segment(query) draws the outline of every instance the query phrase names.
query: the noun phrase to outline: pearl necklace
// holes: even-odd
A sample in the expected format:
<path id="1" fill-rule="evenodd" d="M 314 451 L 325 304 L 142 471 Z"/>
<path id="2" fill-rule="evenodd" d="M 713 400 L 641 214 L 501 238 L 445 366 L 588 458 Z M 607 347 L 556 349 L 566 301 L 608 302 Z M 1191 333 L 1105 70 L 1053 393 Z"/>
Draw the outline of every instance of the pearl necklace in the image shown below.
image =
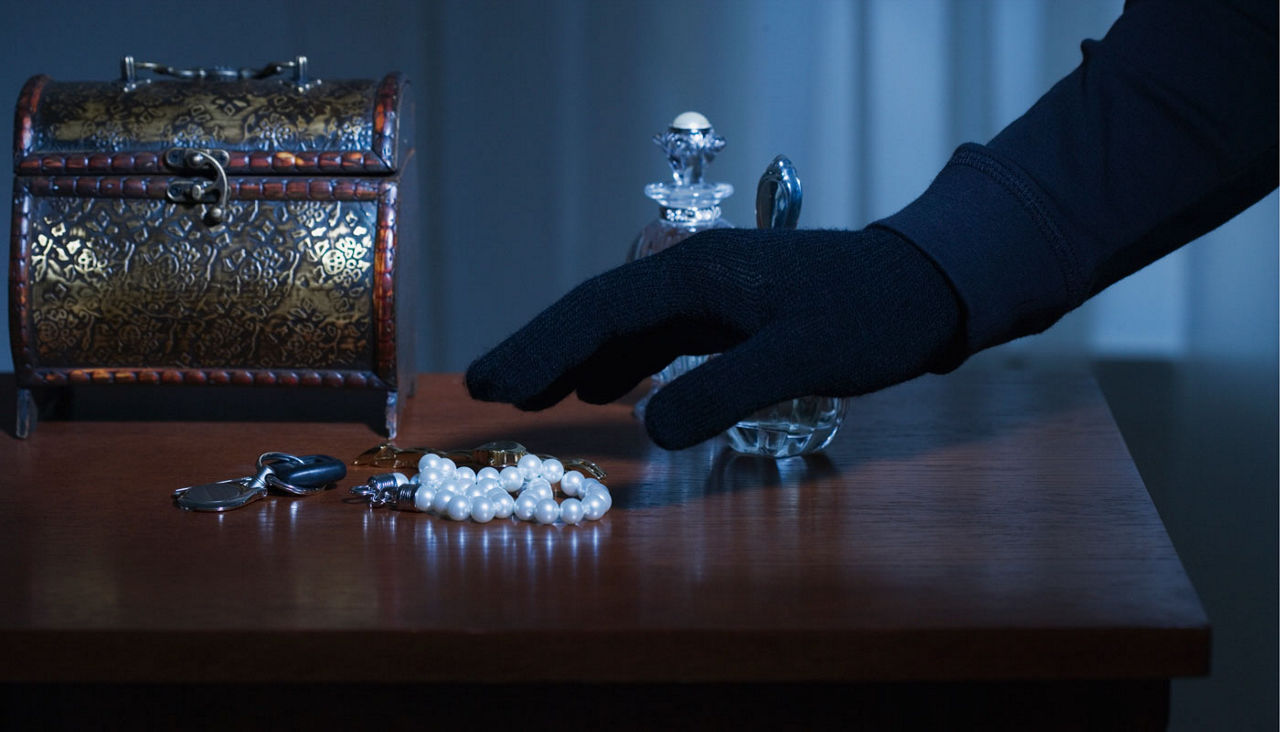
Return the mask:
<path id="1" fill-rule="evenodd" d="M 423 512 L 460 521 L 470 520 L 480 523 L 511 517 L 541 524 L 562 523 L 576 525 L 585 520 L 600 520 L 613 504 L 608 488 L 597 479 L 574 470 L 566 471 L 562 462 L 555 458 L 542 459 L 532 454 L 524 454 L 516 465 L 502 468 L 484 467 L 478 471 L 466 466 L 459 467 L 453 460 L 429 453 L 420 460 L 418 474 L 411 479 L 401 472 L 375 475 L 367 484 L 351 488 L 351 492 L 366 497 L 372 507 L 387 505 L 395 509 Z M 557 484 L 565 498 L 557 504 L 554 488 Z"/>

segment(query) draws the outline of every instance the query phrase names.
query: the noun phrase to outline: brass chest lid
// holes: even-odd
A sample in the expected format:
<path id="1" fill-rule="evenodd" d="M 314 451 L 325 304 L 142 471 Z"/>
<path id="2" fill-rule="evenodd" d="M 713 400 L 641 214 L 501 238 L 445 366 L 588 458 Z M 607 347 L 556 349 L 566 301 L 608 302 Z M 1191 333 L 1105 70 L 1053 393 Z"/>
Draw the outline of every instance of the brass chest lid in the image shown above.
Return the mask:
<path id="1" fill-rule="evenodd" d="M 18 101 L 15 152 L 17 174 L 136 173 L 165 172 L 163 152 L 174 147 L 222 150 L 228 154 L 226 172 L 259 175 L 315 174 L 359 175 L 395 173 L 402 164 L 400 109 L 404 79 L 393 73 L 380 80 L 300 80 L 286 77 L 240 78 L 251 70 L 163 70 L 191 77 L 137 80 L 132 73 L 132 59 L 125 59 L 126 79 L 102 82 L 62 82 L 38 75 L 27 82 Z"/>

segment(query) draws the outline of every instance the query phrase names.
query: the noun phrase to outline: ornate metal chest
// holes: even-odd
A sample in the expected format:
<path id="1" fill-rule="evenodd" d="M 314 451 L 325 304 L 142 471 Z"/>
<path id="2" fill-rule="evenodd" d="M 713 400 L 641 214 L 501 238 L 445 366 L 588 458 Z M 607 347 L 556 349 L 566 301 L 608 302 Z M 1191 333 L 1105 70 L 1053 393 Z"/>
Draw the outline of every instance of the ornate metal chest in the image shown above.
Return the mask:
<path id="1" fill-rule="evenodd" d="M 176 69 L 124 59 L 122 79 L 112 82 L 57 82 L 39 75 L 26 83 L 17 102 L 10 284 L 10 330 L 19 391 L 18 434 L 25 437 L 35 425 L 34 388 L 91 383 L 220 384 L 373 388 L 387 391 L 387 431 L 395 436 L 401 383 L 410 388 L 407 342 L 397 334 L 395 282 L 401 178 L 412 152 L 406 82 L 396 73 L 377 81 L 308 80 L 305 57 L 259 69 Z M 155 78 L 138 79 L 143 70 L 155 71 Z"/>

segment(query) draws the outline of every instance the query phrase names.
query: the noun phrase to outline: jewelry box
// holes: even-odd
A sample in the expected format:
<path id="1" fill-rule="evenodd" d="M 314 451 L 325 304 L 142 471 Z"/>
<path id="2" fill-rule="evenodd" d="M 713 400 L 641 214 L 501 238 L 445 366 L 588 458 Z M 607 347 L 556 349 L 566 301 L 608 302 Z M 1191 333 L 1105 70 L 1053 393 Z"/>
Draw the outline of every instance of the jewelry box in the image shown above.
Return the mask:
<path id="1" fill-rule="evenodd" d="M 412 388 L 408 329 L 397 311 L 396 284 L 412 125 L 405 78 L 392 72 L 379 80 L 311 79 L 305 57 L 256 69 L 176 68 L 125 58 L 117 81 L 73 82 L 35 76 L 24 85 L 16 106 L 14 195 L 10 272 L 10 329 L 18 392 L 18 435 L 25 437 L 34 428 L 37 394 L 53 387 L 82 384 L 233 385 L 374 389 L 386 392 L 386 430 L 395 436 L 402 388 Z"/>

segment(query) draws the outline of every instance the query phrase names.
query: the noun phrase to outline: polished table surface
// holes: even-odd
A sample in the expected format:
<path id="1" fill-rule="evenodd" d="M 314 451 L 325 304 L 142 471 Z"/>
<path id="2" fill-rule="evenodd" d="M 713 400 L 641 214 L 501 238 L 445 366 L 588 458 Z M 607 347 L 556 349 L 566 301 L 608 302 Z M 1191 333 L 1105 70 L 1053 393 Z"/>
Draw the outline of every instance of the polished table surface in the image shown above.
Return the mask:
<path id="1" fill-rule="evenodd" d="M 346 491 L 376 471 L 354 468 L 337 489 L 306 498 L 271 497 L 226 514 L 187 513 L 172 506 L 169 493 L 179 486 L 250 474 L 259 452 L 328 453 L 349 460 L 381 439 L 361 422 L 131 420 L 106 418 L 42 422 L 27 441 L 0 436 L 0 681 L 17 682 L 718 682 L 970 681 L 1008 679 L 1149 679 L 1208 673 L 1208 623 L 1095 383 L 1085 374 L 964 371 L 945 377 L 927 377 L 853 401 L 845 427 L 824 455 L 778 462 L 734 455 L 716 443 L 668 453 L 650 444 L 627 403 L 590 407 L 572 399 L 542 414 L 468 400 L 458 375 L 423 375 L 408 405 L 398 444 L 453 448 L 512 438 L 541 453 L 592 459 L 606 469 L 615 504 L 603 520 L 574 527 L 498 521 L 483 525 L 361 506 Z"/>

